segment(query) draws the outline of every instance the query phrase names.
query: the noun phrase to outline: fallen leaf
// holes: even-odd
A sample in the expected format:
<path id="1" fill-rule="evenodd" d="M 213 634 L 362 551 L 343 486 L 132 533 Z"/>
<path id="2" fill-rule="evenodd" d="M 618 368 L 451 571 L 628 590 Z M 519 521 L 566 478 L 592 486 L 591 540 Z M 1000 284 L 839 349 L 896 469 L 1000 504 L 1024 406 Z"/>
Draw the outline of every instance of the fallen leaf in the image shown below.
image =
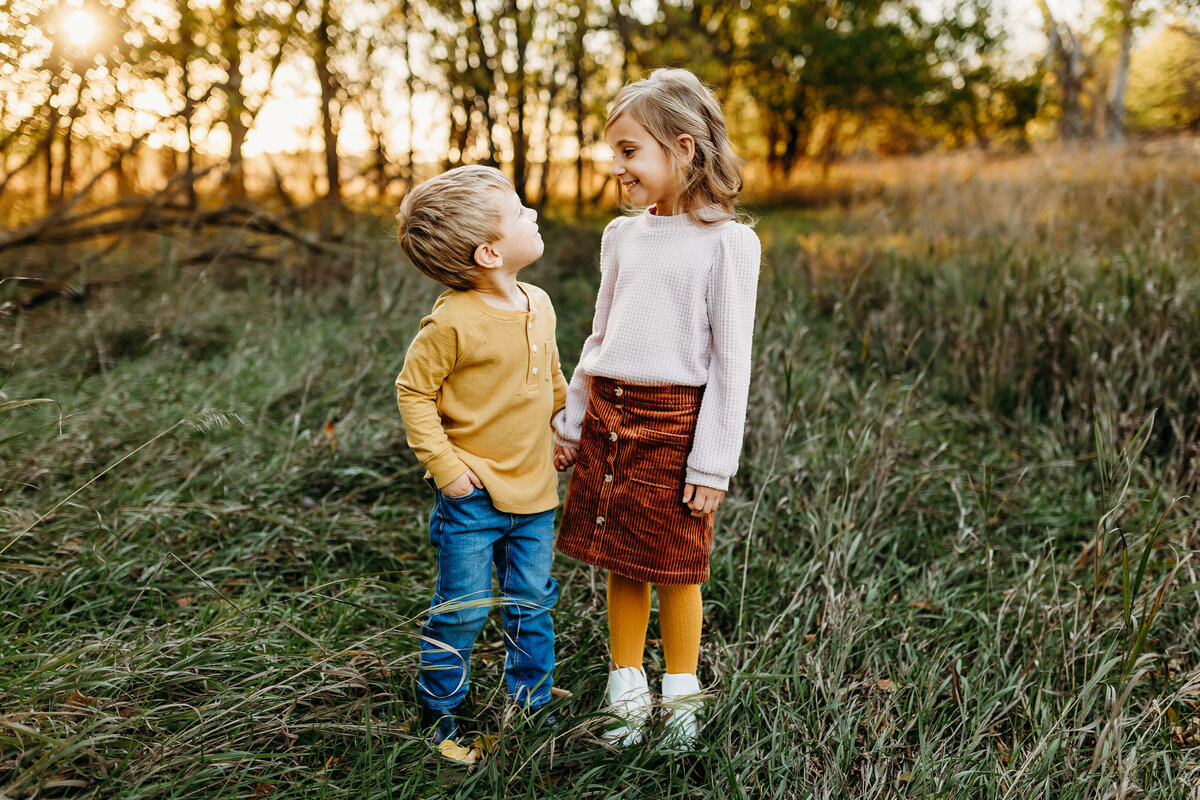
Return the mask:
<path id="1" fill-rule="evenodd" d="M 910 607 L 914 609 L 922 609 L 928 607 L 932 605 L 932 601 L 924 600 L 919 601 L 914 601 Z"/>
<path id="2" fill-rule="evenodd" d="M 551 687 L 551 695 L 560 698 L 573 698 L 574 696 L 572 692 L 563 688 L 557 686 Z"/>
<path id="3" fill-rule="evenodd" d="M 494 735 L 477 734 L 471 742 L 472 749 L 478 750 L 482 754 L 490 753 L 494 751 L 498 743 L 498 737 Z"/>
<path id="4" fill-rule="evenodd" d="M 66 699 L 65 703 L 68 707 L 81 708 L 91 707 L 95 701 L 94 697 L 84 695 L 75 689 Z"/>
<path id="5" fill-rule="evenodd" d="M 438 749 L 442 756 L 449 760 L 459 763 L 466 764 L 476 764 L 482 752 L 472 747 L 465 747 L 459 744 L 452 739 L 445 739 L 438 745 Z"/>
<path id="6" fill-rule="evenodd" d="M 892 681 L 888 679 L 882 679 L 876 682 L 875 686 L 882 691 L 887 692 L 894 692 L 897 688 L 896 684 Z"/>

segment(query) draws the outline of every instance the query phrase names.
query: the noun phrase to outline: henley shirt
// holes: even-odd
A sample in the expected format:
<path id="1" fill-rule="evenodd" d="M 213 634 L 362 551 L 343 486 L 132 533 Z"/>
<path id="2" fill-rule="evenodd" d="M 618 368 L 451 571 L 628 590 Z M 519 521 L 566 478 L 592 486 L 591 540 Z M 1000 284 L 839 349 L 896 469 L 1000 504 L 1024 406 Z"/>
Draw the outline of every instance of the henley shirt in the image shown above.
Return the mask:
<path id="1" fill-rule="evenodd" d="M 557 474 L 552 465 L 552 418 L 565 407 L 567 386 L 561 371 L 555 337 L 556 316 L 547 293 L 528 283 L 517 283 L 529 299 L 528 312 L 492 308 L 474 291 L 447 290 L 437 299 L 431 313 L 422 320 L 396 381 L 398 403 L 409 444 L 437 487 L 442 488 L 472 469 L 481 480 L 498 511 L 530 515 L 557 507 Z"/>

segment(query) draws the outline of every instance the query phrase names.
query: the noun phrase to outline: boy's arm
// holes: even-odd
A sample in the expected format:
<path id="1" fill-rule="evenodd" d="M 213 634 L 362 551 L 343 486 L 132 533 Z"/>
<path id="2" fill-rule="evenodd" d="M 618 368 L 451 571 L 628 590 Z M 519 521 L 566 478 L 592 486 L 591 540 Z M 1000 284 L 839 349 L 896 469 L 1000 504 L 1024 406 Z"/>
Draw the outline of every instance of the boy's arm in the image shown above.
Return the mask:
<path id="1" fill-rule="evenodd" d="M 552 418 L 555 429 L 561 427 L 565 422 L 565 410 L 568 392 L 568 385 L 562 372 L 555 331 L 555 337 L 552 352 L 552 369 L 554 400 Z"/>
<path id="2" fill-rule="evenodd" d="M 427 468 L 439 488 L 445 487 L 466 473 L 469 467 L 456 455 L 443 427 L 437 405 L 437 396 L 445 379 L 453 370 L 462 349 L 458 332 L 452 325 L 431 316 L 423 320 L 419 332 L 408 350 L 403 368 L 396 380 L 398 406 L 405 425 L 408 443 L 418 458 Z"/>

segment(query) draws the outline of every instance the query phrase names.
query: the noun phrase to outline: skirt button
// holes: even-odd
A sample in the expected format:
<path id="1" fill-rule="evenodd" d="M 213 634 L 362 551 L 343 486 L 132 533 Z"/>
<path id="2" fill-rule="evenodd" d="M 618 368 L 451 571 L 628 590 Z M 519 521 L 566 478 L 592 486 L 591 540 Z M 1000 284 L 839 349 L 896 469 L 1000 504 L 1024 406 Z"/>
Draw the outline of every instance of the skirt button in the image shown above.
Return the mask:
<path id="1" fill-rule="evenodd" d="M 596 525 L 601 527 L 604 523 L 604 518 L 602 517 L 597 517 L 596 521 Z"/>
<path id="2" fill-rule="evenodd" d="M 609 440 L 615 442 L 618 438 L 618 434 L 615 432 L 610 432 L 609 435 Z"/>
<path id="3" fill-rule="evenodd" d="M 614 395 L 617 397 L 621 397 L 623 394 L 623 389 L 619 386 L 614 389 Z"/>
<path id="4" fill-rule="evenodd" d="M 611 474 L 605 474 L 603 480 L 607 483 L 612 481 L 613 479 L 613 475 Z"/>

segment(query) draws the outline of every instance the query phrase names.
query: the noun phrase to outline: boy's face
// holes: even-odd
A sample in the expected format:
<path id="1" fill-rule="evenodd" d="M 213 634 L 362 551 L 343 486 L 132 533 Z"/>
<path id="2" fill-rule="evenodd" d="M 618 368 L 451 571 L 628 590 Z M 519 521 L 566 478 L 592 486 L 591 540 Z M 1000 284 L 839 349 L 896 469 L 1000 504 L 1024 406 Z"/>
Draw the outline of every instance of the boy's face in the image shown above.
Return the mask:
<path id="1" fill-rule="evenodd" d="M 503 267 L 514 272 L 540 258 L 544 250 L 544 244 L 538 228 L 536 211 L 523 205 L 514 191 L 495 191 L 497 208 L 501 218 L 500 236 L 491 246 L 501 258 Z"/>

